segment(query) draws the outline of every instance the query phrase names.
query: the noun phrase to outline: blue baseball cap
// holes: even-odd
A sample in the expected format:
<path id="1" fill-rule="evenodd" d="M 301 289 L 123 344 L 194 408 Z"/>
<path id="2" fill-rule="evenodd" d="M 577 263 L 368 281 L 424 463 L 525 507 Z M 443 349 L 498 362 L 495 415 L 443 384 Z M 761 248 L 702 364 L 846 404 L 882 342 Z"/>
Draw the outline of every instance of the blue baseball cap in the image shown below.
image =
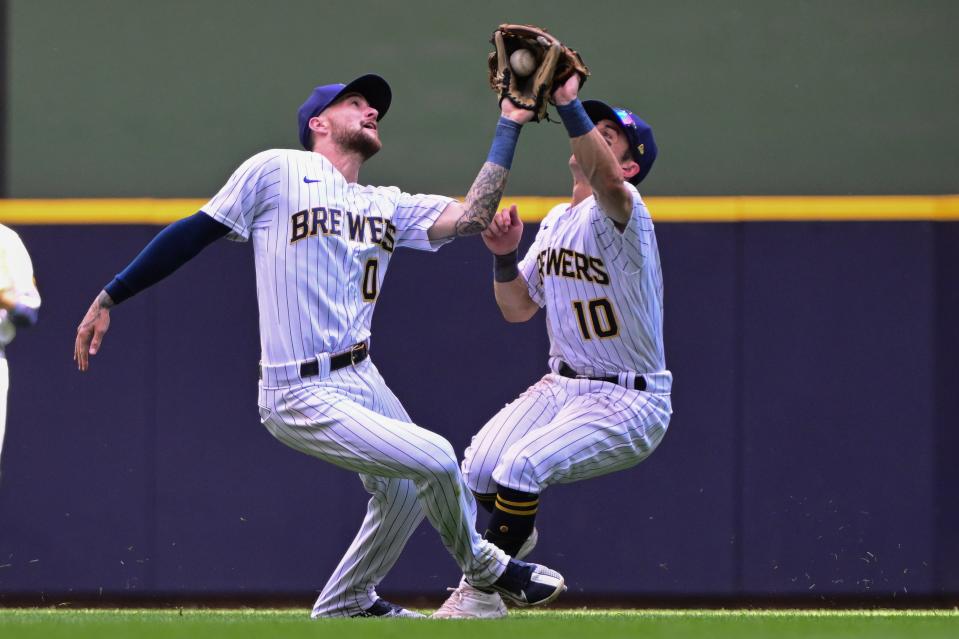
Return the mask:
<path id="1" fill-rule="evenodd" d="M 596 100 L 587 100 L 582 103 L 587 114 L 594 123 L 607 119 L 617 123 L 626 136 L 632 158 L 640 166 L 640 171 L 628 181 L 637 186 L 647 176 L 657 156 L 658 149 L 654 139 L 651 127 L 628 109 L 610 106 L 603 102 Z"/>
<path id="2" fill-rule="evenodd" d="M 364 97 L 370 105 L 378 111 L 377 120 L 381 120 L 389 108 L 392 96 L 391 89 L 387 82 L 380 76 L 373 74 L 366 74 L 347 84 L 337 83 L 316 87 L 307 99 L 299 108 L 298 112 L 299 134 L 300 141 L 304 149 L 310 150 L 310 130 L 308 124 L 310 119 L 320 113 L 341 96 L 350 93 L 358 93 Z"/>

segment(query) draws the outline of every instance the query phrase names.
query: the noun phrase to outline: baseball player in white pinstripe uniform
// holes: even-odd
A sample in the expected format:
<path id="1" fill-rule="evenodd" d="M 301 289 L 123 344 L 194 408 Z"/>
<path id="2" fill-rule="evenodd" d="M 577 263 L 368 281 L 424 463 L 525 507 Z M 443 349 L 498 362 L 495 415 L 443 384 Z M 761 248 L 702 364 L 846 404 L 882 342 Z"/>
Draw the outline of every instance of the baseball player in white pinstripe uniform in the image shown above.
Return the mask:
<path id="1" fill-rule="evenodd" d="M 578 481 L 632 467 L 650 455 L 664 436 L 671 416 L 671 374 L 666 368 L 663 343 L 663 283 L 656 238 L 649 212 L 635 186 L 647 175 L 657 153 L 650 127 L 632 113 L 597 101 L 578 101 L 579 78 L 575 75 L 553 95 L 571 140 L 572 201 L 554 208 L 542 222 L 534 241 L 522 262 L 516 252 L 523 230 L 515 206 L 500 212 L 482 238 L 495 256 L 494 294 L 503 315 L 509 322 L 525 322 L 543 306 L 550 340 L 549 373 L 496 414 L 473 439 L 461 466 L 468 485 L 491 515 L 485 537 L 512 555 L 528 553 L 536 541 L 535 518 L 541 494 L 549 485 Z M 500 596 L 478 590 L 464 579 L 434 616 L 444 618 L 491 618 L 507 615 Z"/>
<path id="2" fill-rule="evenodd" d="M 8 344 L 15 338 L 18 329 L 23 329 L 34 325 L 37 320 L 41 299 L 35 283 L 32 262 L 26 248 L 18 234 L 12 229 L 0 223 L 0 455 L 2 451 L 5 435 L 7 407 L 7 397 L 9 385 L 9 370 L 5 351 Z"/>
<path id="3" fill-rule="evenodd" d="M 370 325 L 375 304 L 394 250 L 403 247 L 433 251 L 457 236 L 477 234 L 487 228 L 502 195 L 520 128 L 532 115 L 505 102 L 490 152 L 463 204 L 443 196 L 406 194 L 396 188 L 358 185 L 359 167 L 380 149 L 379 122 L 391 104 L 391 89 L 381 77 L 367 74 L 349 83 L 318 86 L 297 112 L 302 150 L 271 150 L 254 155 L 240 166 L 219 192 L 197 214 L 167 227 L 96 299 L 78 329 L 75 358 L 84 371 L 109 325 L 109 308 L 162 278 L 219 237 L 253 241 L 262 353 L 258 402 L 261 422 L 281 443 L 357 473 L 372 496 L 362 527 L 314 605 L 312 616 L 423 616 L 381 599 L 375 590 L 425 515 L 475 588 L 499 593 L 522 606 L 548 603 L 564 589 L 562 576 L 544 567 L 514 560 L 475 531 L 476 502 L 464 484 L 452 446 L 442 437 L 413 423 L 369 358 Z"/>

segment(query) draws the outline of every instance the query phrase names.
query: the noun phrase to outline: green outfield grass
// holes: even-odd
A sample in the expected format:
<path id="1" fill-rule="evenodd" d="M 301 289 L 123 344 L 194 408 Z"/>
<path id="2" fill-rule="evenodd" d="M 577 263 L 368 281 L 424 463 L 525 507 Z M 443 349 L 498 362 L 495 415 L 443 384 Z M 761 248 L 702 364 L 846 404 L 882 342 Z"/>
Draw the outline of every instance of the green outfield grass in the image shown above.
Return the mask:
<path id="1" fill-rule="evenodd" d="M 197 637 L 202 639 L 280 637 L 284 639 L 328 637 L 339 639 L 388 637 L 478 639 L 531 639 L 565 637 L 610 639 L 624 637 L 647 639 L 681 639 L 687 637 L 744 639 L 771 637 L 776 639 L 799 638 L 959 638 L 959 614 L 956 610 L 926 611 L 796 611 L 578 610 L 514 611 L 508 619 L 493 621 L 454 621 L 367 619 L 310 621 L 305 610 L 75 610 L 61 609 L 0 609 L 0 637 L 7 639 L 37 637 L 47 639 L 60 637 L 108 639 L 126 637 L 136 639 Z"/>

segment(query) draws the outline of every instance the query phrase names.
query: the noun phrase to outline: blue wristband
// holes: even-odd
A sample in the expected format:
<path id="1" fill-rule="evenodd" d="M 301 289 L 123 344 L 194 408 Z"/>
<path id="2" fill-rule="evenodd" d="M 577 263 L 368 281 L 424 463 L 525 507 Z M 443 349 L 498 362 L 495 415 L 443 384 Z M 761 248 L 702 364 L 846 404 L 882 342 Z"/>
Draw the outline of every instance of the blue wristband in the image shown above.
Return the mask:
<path id="1" fill-rule="evenodd" d="M 523 126 L 501 115 L 498 122 L 491 147 L 487 158 L 487 162 L 493 163 L 510 170 L 519 135 Z"/>
<path id="2" fill-rule="evenodd" d="M 557 110 L 571 138 L 579 137 L 588 133 L 594 128 L 594 124 L 586 112 L 580 100 L 578 98 L 566 105 L 557 105 Z"/>

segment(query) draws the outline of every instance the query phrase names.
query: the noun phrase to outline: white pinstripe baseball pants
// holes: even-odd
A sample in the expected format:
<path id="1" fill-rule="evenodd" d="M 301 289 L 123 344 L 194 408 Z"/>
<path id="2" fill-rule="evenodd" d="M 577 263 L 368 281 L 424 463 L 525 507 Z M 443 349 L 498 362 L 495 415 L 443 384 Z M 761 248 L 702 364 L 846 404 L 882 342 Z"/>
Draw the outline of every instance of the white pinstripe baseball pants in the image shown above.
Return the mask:
<path id="1" fill-rule="evenodd" d="M 497 413 L 473 438 L 465 452 L 462 468 L 467 485 L 476 493 L 495 493 L 497 484 L 519 491 L 538 494 L 551 484 L 573 482 L 622 470 L 638 464 L 653 452 L 666 432 L 672 411 L 669 393 L 642 392 L 613 383 L 584 379 L 572 379 L 550 373 Z"/>
<path id="2" fill-rule="evenodd" d="M 465 487 L 452 445 L 440 435 L 414 425 L 369 358 L 355 366 L 328 373 L 328 362 L 321 362 L 321 375 L 289 384 L 282 367 L 265 367 L 259 394 L 261 421 L 278 440 L 297 450 L 359 473 L 365 488 L 372 494 L 363 524 L 314 605 L 312 616 L 350 616 L 369 608 L 377 598 L 375 588 L 393 566 L 414 530 L 426 515 L 465 574 L 477 585 L 490 585 L 505 569 L 507 556 L 494 545 L 482 539 L 475 529 L 476 506 L 471 492 Z"/>

